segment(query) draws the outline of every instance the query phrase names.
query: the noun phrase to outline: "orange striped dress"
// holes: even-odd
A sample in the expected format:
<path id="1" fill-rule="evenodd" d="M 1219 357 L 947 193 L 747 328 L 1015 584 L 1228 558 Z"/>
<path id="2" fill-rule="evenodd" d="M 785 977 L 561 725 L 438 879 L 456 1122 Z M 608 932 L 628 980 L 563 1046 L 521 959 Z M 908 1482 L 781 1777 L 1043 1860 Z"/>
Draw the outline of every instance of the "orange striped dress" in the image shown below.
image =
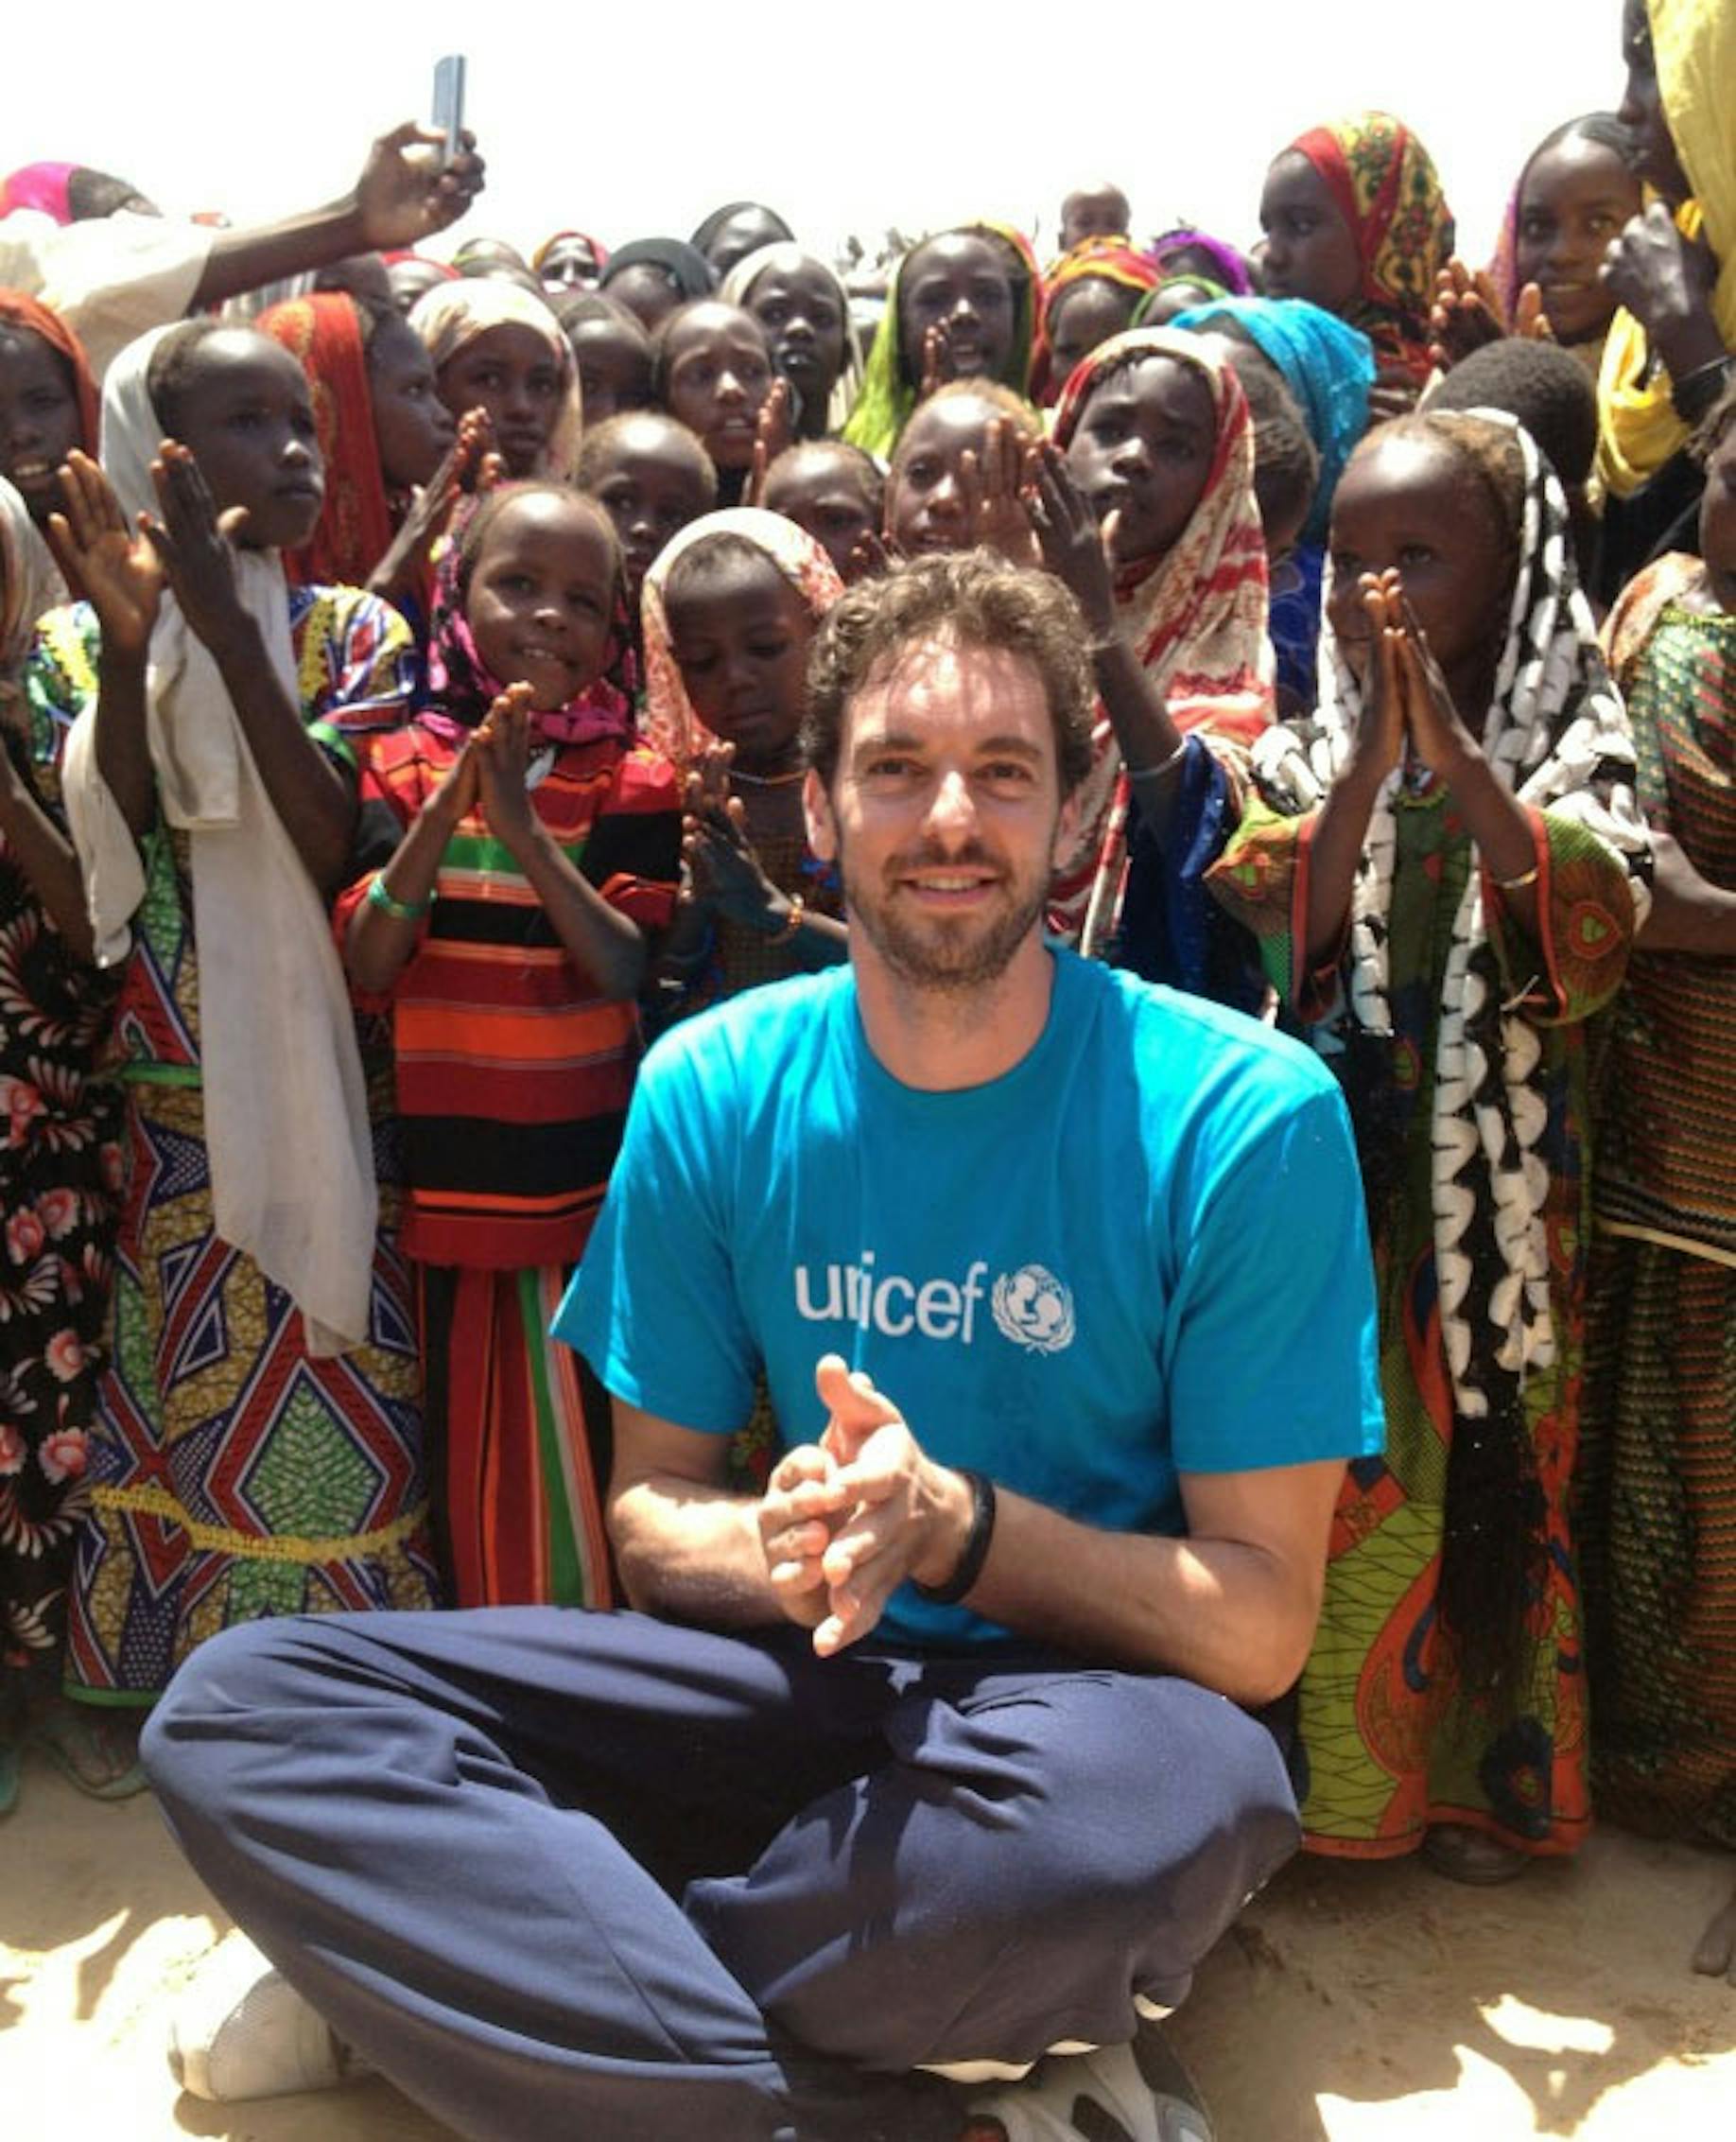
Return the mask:
<path id="1" fill-rule="evenodd" d="M 599 1482 L 605 1470 L 588 1429 L 577 1355 L 548 1339 L 548 1325 L 594 1223 L 618 1147 L 641 1050 L 636 1004 L 608 1000 L 564 946 L 531 885 L 477 810 L 448 841 L 417 949 L 393 987 L 391 1010 L 407 1195 L 404 1247 L 419 1263 L 428 1460 L 440 1533 L 458 1604 L 612 1602 Z M 616 737 L 544 746 L 531 759 L 531 803 L 539 820 L 601 897 L 650 932 L 668 926 L 675 897 L 682 827 L 676 775 L 659 755 Z M 364 774 L 356 879 L 339 902 L 339 932 L 461 750 L 462 730 L 437 716 L 374 740 Z M 590 1393 L 595 1430 L 606 1435 L 606 1412 Z"/>

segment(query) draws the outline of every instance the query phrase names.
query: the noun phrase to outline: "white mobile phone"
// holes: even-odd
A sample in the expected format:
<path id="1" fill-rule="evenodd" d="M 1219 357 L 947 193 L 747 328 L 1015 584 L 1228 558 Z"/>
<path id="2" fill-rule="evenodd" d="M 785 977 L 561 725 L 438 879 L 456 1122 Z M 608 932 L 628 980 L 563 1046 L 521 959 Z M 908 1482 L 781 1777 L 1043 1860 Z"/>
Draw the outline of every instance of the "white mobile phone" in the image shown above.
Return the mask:
<path id="1" fill-rule="evenodd" d="M 448 166 L 459 155 L 462 143 L 462 136 L 466 61 L 463 55 L 447 55 L 437 61 L 434 77 L 432 125 L 443 133 L 443 163 Z"/>

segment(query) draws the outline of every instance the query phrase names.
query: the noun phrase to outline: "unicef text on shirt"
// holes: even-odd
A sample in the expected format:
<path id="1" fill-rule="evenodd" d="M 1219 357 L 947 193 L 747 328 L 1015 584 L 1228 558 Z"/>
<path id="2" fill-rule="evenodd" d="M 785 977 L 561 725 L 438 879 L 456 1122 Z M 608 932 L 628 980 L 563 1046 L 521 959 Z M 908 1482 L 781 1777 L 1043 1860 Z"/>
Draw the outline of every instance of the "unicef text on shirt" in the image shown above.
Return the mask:
<path id="1" fill-rule="evenodd" d="M 974 1343 L 977 1304 L 989 1297 L 996 1328 L 1004 1338 L 1032 1353 L 1055 1353 L 1070 1346 L 1076 1332 L 1071 1291 L 1043 1265 L 1032 1263 L 996 1280 L 991 1290 L 984 1286 L 989 1265 L 981 1259 L 972 1263 L 960 1283 L 939 1277 L 919 1282 L 898 1274 L 876 1275 L 874 1251 L 864 1249 L 858 1263 L 825 1265 L 823 1285 L 818 1287 L 808 1265 L 798 1265 L 793 1274 L 796 1309 L 805 1320 L 852 1324 L 896 1339 L 915 1333 L 933 1341 Z"/>

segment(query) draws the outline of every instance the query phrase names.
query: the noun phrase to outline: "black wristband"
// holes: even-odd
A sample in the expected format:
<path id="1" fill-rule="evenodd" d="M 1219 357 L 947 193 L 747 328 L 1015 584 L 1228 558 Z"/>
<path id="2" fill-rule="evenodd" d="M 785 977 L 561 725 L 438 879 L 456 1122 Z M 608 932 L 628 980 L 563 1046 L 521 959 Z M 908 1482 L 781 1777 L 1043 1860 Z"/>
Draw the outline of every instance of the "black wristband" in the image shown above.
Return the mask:
<path id="1" fill-rule="evenodd" d="M 1728 382 L 1736 360 L 1727 354 L 1694 369 L 1672 385 L 1672 402 L 1677 416 L 1685 425 L 1696 425 L 1709 413 Z"/>
<path id="2" fill-rule="evenodd" d="M 996 1491 L 992 1480 L 979 1471 L 957 1469 L 969 1485 L 974 1498 L 971 1525 L 958 1563 L 949 1578 L 944 1584 L 929 1586 L 911 1580 L 917 1595 L 929 1604 L 949 1605 L 960 1603 L 978 1583 L 991 1545 L 997 1512 Z"/>

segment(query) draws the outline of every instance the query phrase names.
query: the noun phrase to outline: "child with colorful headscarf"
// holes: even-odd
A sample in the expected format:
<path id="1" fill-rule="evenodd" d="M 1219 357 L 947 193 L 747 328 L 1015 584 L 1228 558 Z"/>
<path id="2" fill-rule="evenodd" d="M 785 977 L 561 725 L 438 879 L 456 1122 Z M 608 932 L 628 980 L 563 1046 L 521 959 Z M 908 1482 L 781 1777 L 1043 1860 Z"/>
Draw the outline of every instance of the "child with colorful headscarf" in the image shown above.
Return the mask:
<path id="1" fill-rule="evenodd" d="M 311 542 L 285 559 L 292 581 L 370 587 L 405 611 L 407 603 L 422 612 L 427 549 L 442 528 L 422 523 L 408 546 L 395 542 L 423 486 L 444 503 L 436 519 L 443 524 L 458 481 L 436 482 L 459 427 L 440 397 L 433 363 L 419 337 L 395 312 L 382 314 L 339 292 L 299 297 L 264 310 L 254 324 L 295 355 L 309 379 L 325 479 L 324 503 Z"/>
<path id="2" fill-rule="evenodd" d="M 1258 936 L 1271 983 L 1343 1082 L 1361 1149 L 1379 1281 L 1387 1451 L 1351 1466 L 1340 1497 L 1318 1634 L 1300 1686 L 1307 1842 L 1321 1853 L 1370 1859 L 1427 1848 L 1439 1870 L 1465 1880 L 1502 1880 L 1532 1855 L 1571 1852 L 1589 1823 L 1583 1624 L 1569 1517 L 1582 1360 L 1588 1200 L 1589 1019 L 1614 998 L 1649 901 L 1651 853 L 1635 800 L 1634 747 L 1573 572 L 1561 487 L 1527 433 L 1491 416 L 1423 415 L 1380 427 L 1351 460 L 1334 504 L 1329 655 L 1317 722 L 1275 727 L 1252 754 L 1259 795 L 1210 877 L 1210 890 Z"/>
<path id="3" fill-rule="evenodd" d="M 57 472 L 73 447 L 94 457 L 97 446 L 97 390 L 81 342 L 57 312 L 23 291 L 0 288 L 0 478 L 13 484 L 39 530 L 61 505 Z"/>
<path id="4" fill-rule="evenodd" d="M 1065 939 L 1095 953 L 1113 936 L 1127 876 L 1129 813 L 1137 791 L 1152 791 L 1141 815 L 1167 818 L 1172 792 L 1190 769 L 1214 790 L 1220 776 L 1204 761 L 1233 765 L 1235 753 L 1208 754 L 1191 732 L 1244 747 L 1265 731 L 1274 714 L 1274 666 L 1267 632 L 1267 563 L 1255 484 L 1255 444 L 1246 398 L 1231 366 L 1217 361 L 1195 337 L 1165 329 L 1137 329 L 1101 344 L 1068 380 L 1055 419 L 1054 443 L 1065 454 L 1069 475 L 1102 525 L 1113 573 L 1113 615 L 1100 637 L 1100 669 L 1123 645 L 1149 681 L 1163 714 L 1155 758 L 1129 762 L 1110 712 L 1099 713 L 1092 770 L 1080 792 L 1079 837 L 1050 887 L 1050 927 Z"/>
<path id="5" fill-rule="evenodd" d="M 567 486 L 535 482 L 498 489 L 477 507 L 441 565 L 429 664 L 430 694 L 408 725 L 374 740 L 363 770 L 361 823 L 335 924 L 356 986 L 390 999 L 399 1120 L 408 1188 L 405 1250 L 418 1262 L 428 1462 L 435 1512 L 458 1604 L 609 1605 L 613 1595 L 600 1506 L 607 1462 L 594 1448 L 576 1355 L 547 1341 L 552 1312 L 588 1239 L 620 1138 L 640 1053 L 636 1001 L 653 937 L 672 916 L 680 832 L 675 777 L 666 759 L 634 739 L 631 702 L 608 681 L 619 617 L 620 549 L 602 508 Z"/>
<path id="6" fill-rule="evenodd" d="M 1032 367 L 1032 395 L 1040 407 L 1052 407 L 1075 366 L 1102 341 L 1133 325 L 1140 300 L 1159 285 L 1163 271 L 1127 239 L 1094 237 L 1083 240 L 1051 267 L 1046 278 L 1036 351 Z"/>
<path id="7" fill-rule="evenodd" d="M 1178 330 L 1217 332 L 1243 340 L 1279 372 L 1306 424 L 1320 459 L 1313 502 L 1281 579 L 1274 566 L 1270 627 L 1284 706 L 1311 708 L 1316 695 L 1318 637 L 1330 507 L 1344 467 L 1367 428 L 1375 366 L 1372 345 L 1360 330 L 1307 300 L 1245 297 L 1222 300 L 1188 310 L 1170 323 Z"/>
<path id="8" fill-rule="evenodd" d="M 890 460 L 907 421 L 924 393 L 945 381 L 985 374 L 1022 396 L 1027 395 L 1040 299 L 1040 278 L 1028 243 L 1005 226 L 978 222 L 945 231 L 914 247 L 897 263 L 889 281 L 885 311 L 866 365 L 861 391 L 842 436 L 882 461 Z"/>
<path id="9" fill-rule="evenodd" d="M 1308 299 L 1364 331 L 1374 346 L 1381 386 L 1413 402 L 1432 372 L 1430 318 L 1439 275 L 1453 253 L 1455 227 L 1432 161 L 1414 131 L 1389 113 L 1369 113 L 1308 131 L 1278 156 L 1268 172 L 1259 214 L 1267 243 L 1262 270 L 1268 295 Z"/>
<path id="10" fill-rule="evenodd" d="M 105 379 L 101 466 L 74 455 L 55 539 L 93 601 L 45 619 L 26 679 L 34 715 L 66 739 L 57 763 L 99 963 L 120 976 L 115 1071 L 125 1089 L 124 1156 L 113 1154 L 112 1185 L 125 1188 L 107 1348 L 89 1360 L 73 1326 L 55 1358 L 96 1377 L 96 1424 L 72 1589 L 67 1683 L 89 1725 L 61 1750 L 87 1790 L 140 1789 L 111 1728 L 139 1720 L 184 1653 L 217 1629 L 265 1611 L 432 1605 L 440 1590 L 426 1540 L 412 1313 L 373 1141 L 383 1094 L 370 1083 L 324 904 L 349 840 L 358 733 L 404 716 L 408 634 L 388 605 L 354 587 L 289 586 L 280 552 L 307 541 L 321 509 L 321 474 L 308 384 L 291 357 L 269 338 L 200 321 L 154 331 L 121 353 Z M 217 517 L 233 508 L 246 515 L 229 537 Z M 228 1492 L 243 1472 L 260 1492 Z"/>
<path id="11" fill-rule="evenodd" d="M 683 918 L 666 951 L 666 978 L 679 985 L 681 1015 L 755 984 L 838 963 L 846 953 L 836 879 L 809 851 L 802 802 L 807 650 L 816 627 L 842 592 L 842 583 L 823 547 L 795 522 L 765 510 L 742 508 L 711 513 L 692 522 L 667 545 L 646 576 L 642 608 L 646 688 L 642 731 L 687 775 L 687 891 Z"/>

